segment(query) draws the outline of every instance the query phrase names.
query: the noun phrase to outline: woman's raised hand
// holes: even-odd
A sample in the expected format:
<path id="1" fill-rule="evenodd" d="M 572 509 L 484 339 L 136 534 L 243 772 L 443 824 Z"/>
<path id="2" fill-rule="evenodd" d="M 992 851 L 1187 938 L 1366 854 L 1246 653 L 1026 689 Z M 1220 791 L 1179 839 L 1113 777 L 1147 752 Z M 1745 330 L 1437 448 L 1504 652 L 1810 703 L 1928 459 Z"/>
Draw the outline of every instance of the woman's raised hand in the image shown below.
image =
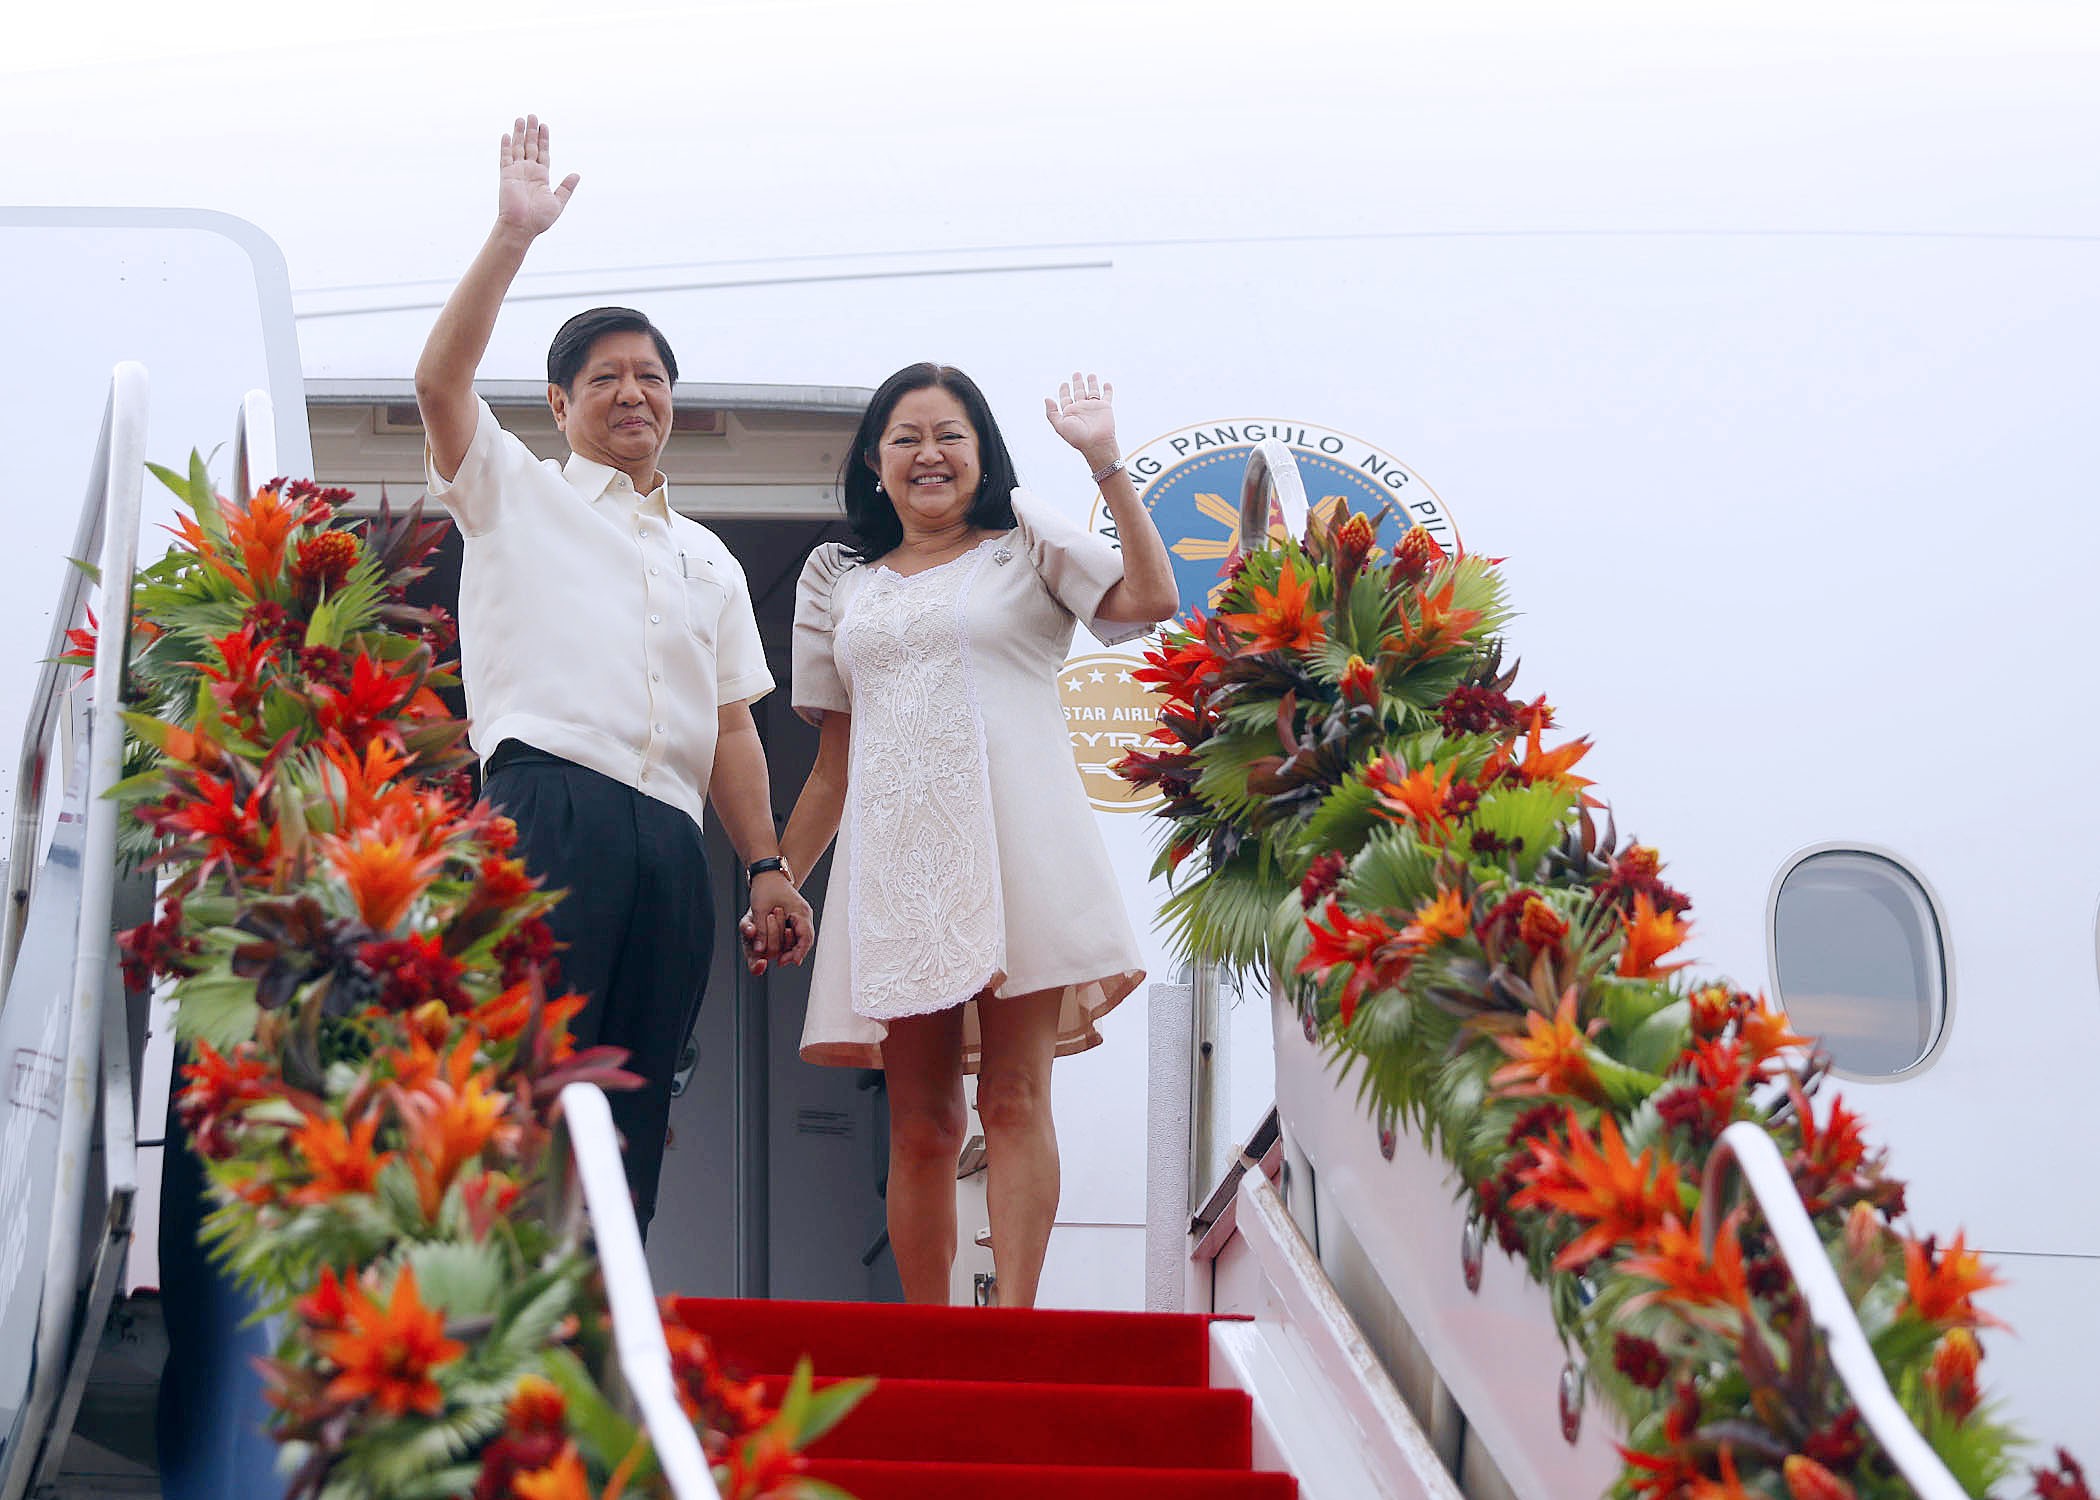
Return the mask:
<path id="1" fill-rule="evenodd" d="M 512 132 L 503 135 L 500 156 L 498 223 L 536 237 L 552 226 L 563 211 L 581 177 L 573 173 L 551 187 L 549 127 L 530 114 L 516 121 Z"/>
<path id="2" fill-rule="evenodd" d="M 1111 385 L 1090 374 L 1075 372 L 1069 381 L 1061 384 L 1056 398 L 1046 398 L 1046 417 L 1061 438 L 1087 458 L 1091 468 L 1098 469 L 1120 456 L 1116 443 Z"/>

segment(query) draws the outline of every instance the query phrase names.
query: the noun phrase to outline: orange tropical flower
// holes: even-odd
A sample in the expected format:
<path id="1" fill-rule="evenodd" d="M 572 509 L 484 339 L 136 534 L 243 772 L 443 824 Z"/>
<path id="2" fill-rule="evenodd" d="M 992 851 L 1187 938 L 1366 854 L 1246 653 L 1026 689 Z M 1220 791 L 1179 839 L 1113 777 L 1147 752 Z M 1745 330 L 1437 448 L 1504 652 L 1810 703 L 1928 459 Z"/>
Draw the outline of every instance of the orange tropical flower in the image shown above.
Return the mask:
<path id="1" fill-rule="evenodd" d="M 240 554 L 249 579 L 264 587 L 277 583 L 283 569 L 289 535 L 299 523 L 304 510 L 294 508 L 275 487 L 263 487 L 245 507 L 232 500 L 222 501 L 220 509 L 230 543 Z"/>
<path id="2" fill-rule="evenodd" d="M 361 755 L 340 732 L 331 732 L 323 738 L 320 748 L 324 760 L 337 774 L 341 781 L 340 796 L 332 780 L 326 791 L 339 829 L 376 820 L 392 798 L 397 800 L 413 796 L 412 788 L 395 784 L 410 762 L 406 753 L 376 738 L 366 742 Z"/>
<path id="3" fill-rule="evenodd" d="M 1377 679 L 1373 668 L 1360 656 L 1351 654 L 1338 684 L 1340 695 L 1345 702 L 1361 705 L 1371 705 L 1377 701 Z"/>
<path id="4" fill-rule="evenodd" d="M 1217 619 L 1247 636 L 1241 649 L 1249 654 L 1307 648 L 1325 638 L 1324 625 L 1311 602 L 1311 577 L 1300 583 L 1292 561 L 1285 561 L 1274 592 L 1254 584 L 1254 608 L 1251 612 L 1218 614 Z"/>
<path id="5" fill-rule="evenodd" d="M 1502 1097 L 1573 1097 L 1595 1102 L 1602 1100 L 1602 1089 L 1589 1056 L 1588 1038 L 1603 1024 L 1599 1019 L 1585 1028 L 1577 1023 L 1576 992 L 1571 986 L 1563 995 L 1551 1022 L 1537 1012 L 1527 1013 L 1525 1037 L 1496 1037 L 1497 1044 L 1513 1061 L 1494 1072 L 1489 1085 Z"/>
<path id="6" fill-rule="evenodd" d="M 1541 723 L 1535 716 L 1526 735 L 1524 756 L 1516 765 L 1517 774 L 1526 785 L 1544 783 L 1579 789 L 1593 784 L 1590 779 L 1571 774 L 1570 768 L 1583 759 L 1593 746 L 1587 737 L 1580 737 L 1548 750 L 1543 747 Z"/>
<path id="7" fill-rule="evenodd" d="M 1782 1472 L 1791 1500 L 1854 1500 L 1856 1491 L 1849 1483 L 1815 1460 L 1804 1455 L 1794 1454 L 1784 1460 Z"/>
<path id="8" fill-rule="evenodd" d="M 1398 634 L 1385 637 L 1381 649 L 1407 660 L 1418 660 L 1441 655 L 1464 645 L 1467 633 L 1482 618 L 1477 611 L 1454 608 L 1456 581 L 1455 576 L 1433 593 L 1426 589 L 1412 596 L 1412 615 L 1404 602 L 1398 612 Z M 1401 557 L 1406 558 L 1407 539 L 1403 537 Z"/>
<path id="9" fill-rule="evenodd" d="M 1418 525 L 1410 527 L 1402 536 L 1399 545 L 1399 557 L 1410 573 L 1419 574 L 1446 557 L 1445 550 L 1425 528 Z"/>
<path id="10" fill-rule="evenodd" d="M 1391 988 L 1404 980 L 1415 952 L 1402 933 L 1396 931 L 1375 913 L 1353 919 L 1337 901 L 1330 900 L 1323 915 L 1329 925 L 1323 928 L 1317 918 L 1306 918 L 1313 940 L 1312 948 L 1301 961 L 1297 972 L 1313 974 L 1324 983 L 1339 969 L 1349 975 L 1339 1004 L 1343 1026 L 1351 1026 L 1359 1001 L 1368 990 Z"/>
<path id="11" fill-rule="evenodd" d="M 330 1399 L 345 1401 L 369 1399 L 395 1417 L 412 1410 L 433 1416 L 443 1409 L 444 1395 L 430 1374 L 466 1352 L 466 1344 L 445 1337 L 442 1315 L 421 1303 L 413 1266 L 404 1264 L 396 1279 L 387 1305 L 381 1308 L 360 1283 L 348 1289 L 342 1330 L 317 1339 L 318 1350 L 341 1369 L 326 1388 Z"/>
<path id="12" fill-rule="evenodd" d="M 179 542 L 242 594 L 252 599 L 256 597 L 256 587 L 245 572 L 230 565 L 219 551 L 216 543 L 191 514 L 178 515 L 176 522 L 165 528 L 176 535 Z"/>
<path id="13" fill-rule="evenodd" d="M 324 1267 L 314 1290 L 295 1304 L 295 1310 L 312 1331 L 323 1332 L 340 1330 L 348 1313 L 349 1304 L 344 1285 L 333 1267 Z"/>
<path id="14" fill-rule="evenodd" d="M 1657 961 L 1689 940 L 1690 927 L 1673 912 L 1658 912 L 1647 894 L 1636 894 L 1634 912 L 1624 919 L 1624 940 L 1617 971 L 1623 978 L 1656 979 L 1688 966 L 1688 961 L 1662 965 Z"/>
<path id="15" fill-rule="evenodd" d="M 1739 1209 L 1725 1218 L 1716 1237 L 1713 1257 L 1708 1258 L 1697 1229 L 1686 1229 L 1674 1215 L 1665 1219 L 1650 1250 L 1622 1261 L 1619 1268 L 1623 1273 L 1658 1283 L 1658 1290 L 1635 1299 L 1628 1309 L 1656 1300 L 1690 1309 L 1721 1307 L 1747 1312 L 1750 1295 L 1740 1236 L 1743 1211 Z"/>
<path id="16" fill-rule="evenodd" d="M 1566 1147 L 1551 1139 L 1533 1142 L 1533 1164 L 1518 1174 L 1524 1185 L 1511 1201 L 1513 1208 L 1544 1207 L 1585 1222 L 1589 1226 L 1554 1258 L 1554 1270 L 1576 1269 L 1616 1247 L 1642 1250 L 1653 1244 L 1664 1222 L 1682 1213 L 1679 1176 L 1674 1161 L 1646 1149 L 1637 1160 L 1630 1158 L 1615 1118 L 1604 1114 L 1599 1137 L 1594 1141 L 1572 1109 L 1566 1115 Z"/>
<path id="17" fill-rule="evenodd" d="M 1412 922 L 1401 935 L 1417 948 L 1425 950 L 1440 942 L 1470 936 L 1472 929 L 1470 908 L 1465 896 L 1440 885 L 1434 898 L 1415 909 Z"/>
<path id="18" fill-rule="evenodd" d="M 415 1178 L 419 1205 L 426 1219 L 435 1221 L 447 1190 L 462 1168 L 481 1154 L 502 1127 L 510 1096 L 502 1092 L 489 1093 L 483 1077 L 472 1076 L 459 1086 L 435 1078 L 412 1090 L 397 1090 L 396 1098 L 406 1131 L 407 1161 Z"/>
<path id="19" fill-rule="evenodd" d="M 2004 1326 L 1999 1320 L 1977 1310 L 1971 1300 L 1974 1294 L 2002 1284 L 2002 1279 L 1984 1265 L 1979 1254 L 1966 1248 L 1964 1233 L 1958 1232 L 1943 1253 L 1938 1250 L 1935 1237 L 1904 1240 L 1903 1249 L 1909 1306 L 1930 1323 L 1972 1327 L 1988 1324 Z"/>
<path id="20" fill-rule="evenodd" d="M 517 1500 L 591 1500 L 587 1472 L 573 1444 L 565 1443 L 553 1463 L 543 1468 L 519 1473 L 512 1480 L 512 1492 Z"/>
<path id="21" fill-rule="evenodd" d="M 1687 1490 L 1687 1500 L 1752 1500 L 1740 1480 L 1730 1445 L 1724 1442 L 1720 1447 L 1719 1460 L 1721 1473 L 1718 1480 L 1701 1475 L 1693 1480 Z"/>
<path id="22" fill-rule="evenodd" d="M 291 1133 L 288 1143 L 306 1163 L 312 1174 L 311 1181 L 290 1194 L 290 1201 L 302 1205 L 328 1202 L 347 1194 L 367 1194 L 373 1192 L 379 1173 L 394 1156 L 390 1151 L 374 1155 L 372 1148 L 380 1121 L 376 1113 L 370 1113 L 351 1128 L 332 1115 L 308 1113 L 304 1125 Z"/>
<path id="23" fill-rule="evenodd" d="M 1381 757 L 1367 773 L 1366 784 L 1376 798 L 1380 815 L 1394 821 L 1411 821 L 1424 832 L 1442 836 L 1448 832 L 1450 822 L 1444 807 L 1457 766 L 1442 767 L 1441 774 L 1433 761 L 1407 772 L 1392 756 Z"/>
<path id="24" fill-rule="evenodd" d="M 382 934 L 391 933 L 446 863 L 444 850 L 426 851 L 420 838 L 409 832 L 388 834 L 370 826 L 348 837 L 326 837 L 320 842 L 328 861 L 349 888 L 362 922 Z"/>
<path id="25" fill-rule="evenodd" d="M 1811 1039 L 1792 1032 L 1783 1013 L 1774 1011 L 1762 995 L 1748 997 L 1748 1005 L 1740 1019 L 1738 1036 L 1746 1061 L 1761 1071 L 1767 1063 L 1792 1050 L 1809 1048 L 1813 1044 Z"/>

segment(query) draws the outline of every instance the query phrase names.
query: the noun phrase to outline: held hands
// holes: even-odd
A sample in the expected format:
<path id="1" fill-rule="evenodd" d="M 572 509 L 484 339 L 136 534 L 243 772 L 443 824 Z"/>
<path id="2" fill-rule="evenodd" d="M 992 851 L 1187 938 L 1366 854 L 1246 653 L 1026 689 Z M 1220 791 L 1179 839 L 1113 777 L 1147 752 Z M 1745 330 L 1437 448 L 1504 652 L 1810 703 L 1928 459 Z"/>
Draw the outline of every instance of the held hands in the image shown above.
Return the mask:
<path id="1" fill-rule="evenodd" d="M 808 954 L 815 939 L 815 924 L 811 908 L 793 884 L 775 870 L 760 875 L 752 884 L 751 908 L 739 923 L 739 935 L 744 947 L 746 966 L 753 976 L 764 974 L 772 962 L 800 965 Z"/>
<path id="2" fill-rule="evenodd" d="M 530 114 L 516 121 L 512 132 L 503 135 L 500 154 L 498 225 L 534 238 L 552 226 L 561 215 L 581 177 L 572 173 L 551 188 L 549 128 Z"/>
<path id="3" fill-rule="evenodd" d="M 1061 384 L 1056 398 L 1046 398 L 1046 416 L 1058 435 L 1085 457 L 1091 469 L 1097 470 L 1119 458 L 1112 405 L 1113 386 L 1092 375 L 1075 372 L 1069 381 Z"/>

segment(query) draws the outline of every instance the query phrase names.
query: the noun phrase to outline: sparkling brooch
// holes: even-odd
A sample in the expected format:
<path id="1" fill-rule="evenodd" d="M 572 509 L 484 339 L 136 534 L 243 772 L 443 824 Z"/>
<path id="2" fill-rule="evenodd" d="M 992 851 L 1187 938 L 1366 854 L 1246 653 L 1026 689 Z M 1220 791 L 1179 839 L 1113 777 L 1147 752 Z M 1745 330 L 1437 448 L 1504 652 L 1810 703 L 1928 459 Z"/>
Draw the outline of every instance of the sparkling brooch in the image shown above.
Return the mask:
<path id="1" fill-rule="evenodd" d="M 993 560 L 996 564 L 1003 565 L 1011 561 L 1013 554 L 1010 548 L 1003 545 L 993 553 Z"/>

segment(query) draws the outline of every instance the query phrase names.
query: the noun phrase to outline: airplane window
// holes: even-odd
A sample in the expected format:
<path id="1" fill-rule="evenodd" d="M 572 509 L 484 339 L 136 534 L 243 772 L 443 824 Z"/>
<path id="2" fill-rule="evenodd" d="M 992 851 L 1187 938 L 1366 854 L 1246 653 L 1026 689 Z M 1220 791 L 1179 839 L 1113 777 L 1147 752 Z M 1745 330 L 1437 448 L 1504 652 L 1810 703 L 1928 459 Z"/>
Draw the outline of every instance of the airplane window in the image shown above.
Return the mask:
<path id="1" fill-rule="evenodd" d="M 1780 1001 L 1797 1031 L 1818 1037 L 1838 1068 L 1854 1076 L 1891 1076 L 1922 1062 L 1937 1043 L 1946 1018 L 1947 989 L 1943 934 L 1931 900 L 1921 883 L 1894 858 L 1853 850 L 1826 850 L 1803 857 L 1781 880 L 1773 905 L 1773 950 Z"/>

